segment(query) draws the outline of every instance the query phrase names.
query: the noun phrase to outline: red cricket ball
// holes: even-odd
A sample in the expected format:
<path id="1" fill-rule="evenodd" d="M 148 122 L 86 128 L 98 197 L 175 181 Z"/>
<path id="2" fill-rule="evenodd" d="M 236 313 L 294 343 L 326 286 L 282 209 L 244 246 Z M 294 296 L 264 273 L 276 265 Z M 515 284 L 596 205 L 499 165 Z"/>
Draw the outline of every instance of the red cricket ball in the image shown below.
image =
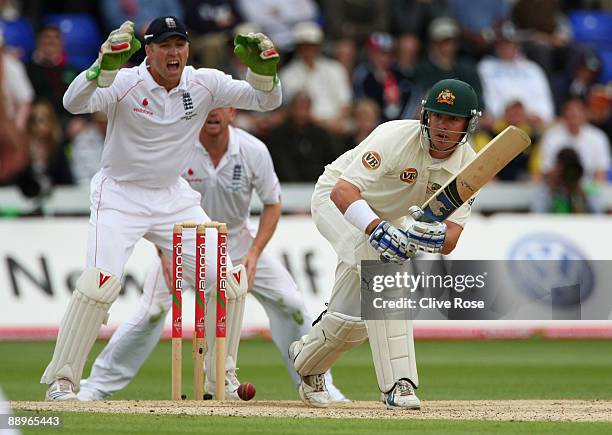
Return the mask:
<path id="1" fill-rule="evenodd" d="M 247 401 L 251 400 L 255 395 L 256 394 L 256 390 L 254 385 L 249 383 L 244 383 L 239 385 L 237 392 L 238 395 L 242 400 Z"/>

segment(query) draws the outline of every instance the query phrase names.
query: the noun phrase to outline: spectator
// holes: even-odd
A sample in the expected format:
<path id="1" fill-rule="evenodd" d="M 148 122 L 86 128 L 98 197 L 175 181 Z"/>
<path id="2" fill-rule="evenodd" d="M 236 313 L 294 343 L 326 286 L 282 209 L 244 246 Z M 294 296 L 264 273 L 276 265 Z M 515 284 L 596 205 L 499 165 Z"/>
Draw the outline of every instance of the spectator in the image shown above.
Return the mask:
<path id="1" fill-rule="evenodd" d="M 388 0 L 361 0 L 357 2 L 352 0 L 322 0 L 322 6 L 326 20 L 326 33 L 328 37 L 335 40 L 337 39 L 348 38 L 355 40 L 357 44 L 361 44 L 365 42 L 371 33 L 378 32 L 389 32 L 388 21 Z"/>
<path id="2" fill-rule="evenodd" d="M 91 117 L 91 119 L 75 137 L 72 142 L 72 149 L 71 170 L 77 184 L 85 186 L 89 186 L 91 179 L 100 168 L 101 160 L 106 133 L 107 123 L 107 116 L 102 112 L 96 112 Z"/>
<path id="3" fill-rule="evenodd" d="M 243 21 L 235 1 L 231 0 L 183 0 L 183 9 L 190 12 L 185 15 L 185 23 L 190 31 L 190 50 L 194 65 L 200 65 L 209 68 L 221 68 L 228 62 L 230 57 L 227 52 L 228 43 L 232 40 L 232 49 L 233 43 L 234 28 Z"/>
<path id="4" fill-rule="evenodd" d="M 585 49 L 582 53 L 577 62 L 567 68 L 565 73 L 562 77 L 558 77 L 553 83 L 553 93 L 555 100 L 555 108 L 560 111 L 562 103 L 571 97 L 577 97 L 587 100 L 591 89 L 597 82 L 601 74 L 602 68 L 602 63 L 599 57 L 595 51 L 590 49 Z"/>
<path id="5" fill-rule="evenodd" d="M 455 20 L 449 17 L 439 17 L 431 22 L 429 28 L 429 35 L 430 43 L 427 57 L 417 65 L 415 76 L 418 86 L 424 91 L 429 90 L 433 84 L 441 80 L 454 78 L 459 79 L 470 84 L 477 94 L 479 101 L 482 101 L 482 87 L 476 68 L 472 61 L 459 58 L 459 34 L 460 30 Z"/>
<path id="6" fill-rule="evenodd" d="M 241 13 L 245 20 L 252 22 L 261 27 L 262 31 L 272 39 L 277 47 L 286 52 L 291 51 L 294 47 L 293 27 L 298 23 L 306 21 L 316 21 L 319 15 L 319 10 L 317 4 L 314 0 L 259 0 L 255 1 L 251 0 L 238 0 L 238 6 Z"/>
<path id="7" fill-rule="evenodd" d="M 419 40 L 425 40 L 427 37 L 427 25 L 435 18 L 449 15 L 447 0 L 390 0 L 390 11 L 389 15 L 392 34 L 402 34 L 406 33 L 415 34 Z"/>
<path id="8" fill-rule="evenodd" d="M 180 0 L 100 0 L 100 6 L 106 26 L 106 30 L 111 31 L 118 28 L 127 20 L 134 22 L 137 35 L 142 38 L 150 22 L 156 18 L 162 16 L 173 16 L 183 21 L 183 9 Z"/>
<path id="9" fill-rule="evenodd" d="M 531 212 L 542 213 L 560 213 L 564 214 L 583 213 L 601 213 L 603 210 L 597 194 L 592 185 L 583 183 L 583 168 L 578 155 L 573 148 L 563 148 L 558 153 L 553 166 L 547 175 L 545 182 L 537 191 L 531 208 Z"/>
<path id="10" fill-rule="evenodd" d="M 511 0 L 448 0 L 449 14 L 456 19 L 460 29 L 462 51 L 475 60 L 479 60 L 483 55 L 488 53 L 492 50 L 495 39 L 495 34 L 494 29 L 503 21 L 509 18 L 511 10 Z"/>
<path id="11" fill-rule="evenodd" d="M 580 159 L 586 181 L 606 182 L 606 174 L 610 167 L 610 146 L 609 139 L 599 128 L 595 127 L 587 122 L 585 103 L 581 99 L 573 98 L 564 103 L 561 120 L 543 134 L 541 142 L 541 172 L 546 176 L 554 168 L 556 156 L 562 148 L 570 148 L 576 151 Z"/>
<path id="12" fill-rule="evenodd" d="M 489 118 L 489 122 L 502 116 L 504 109 L 510 101 L 519 100 L 527 110 L 531 125 L 539 125 L 546 124 L 552 121 L 554 117 L 554 107 L 549 83 L 545 74 L 540 66 L 522 56 L 519 46 L 515 27 L 507 20 L 502 24 L 498 30 L 495 46 L 496 57 L 486 57 L 478 63 L 478 69 L 483 85 L 483 94 L 486 111 L 485 115 Z M 485 119 L 482 124 L 488 124 Z"/>
<path id="13" fill-rule="evenodd" d="M 8 183 L 12 180 L 14 176 L 21 172 L 28 162 L 28 156 L 25 138 L 8 116 L 5 109 L 3 90 L 0 86 L 0 133 L 0 164 L 0 184 Z M 4 69 L 0 67 L 0 83 L 3 82 Z M 0 50 L 0 65 L 2 54 Z"/>
<path id="14" fill-rule="evenodd" d="M 397 68 L 403 75 L 412 79 L 415 80 L 416 69 L 419 59 L 419 53 L 421 48 L 420 41 L 416 34 L 408 33 L 404 33 L 398 37 L 397 46 Z"/>
<path id="15" fill-rule="evenodd" d="M 280 75 L 284 97 L 289 100 L 299 91 L 304 91 L 308 93 L 312 102 L 312 113 L 313 121 L 333 134 L 340 135 L 346 132 L 347 123 L 352 97 L 352 93 L 348 75 L 340 63 L 335 60 L 322 56 L 320 50 L 324 35 L 319 25 L 313 22 L 304 22 L 296 25 L 294 29 L 294 37 L 296 45 L 296 53 L 292 61 L 280 71 Z"/>
<path id="16" fill-rule="evenodd" d="M 549 80 L 553 80 L 557 72 L 563 71 L 568 61 L 575 50 L 570 50 L 570 44 L 572 37 L 571 26 L 568 19 L 563 14 L 561 8 L 561 1 L 557 0 L 540 1 L 526 0 L 519 0 L 513 5 L 512 20 L 524 38 L 522 45 L 527 57 L 539 64 L 547 74 Z"/>
<path id="17" fill-rule="evenodd" d="M 4 109 L 7 117 L 14 122 L 16 127 L 21 131 L 25 131 L 27 121 L 31 108 L 31 103 L 34 97 L 34 91 L 30 82 L 23 64 L 17 59 L 11 55 L 4 52 L 3 39 L 1 31 L 0 33 L 0 69 L 2 69 L 2 82 L 0 83 L 2 91 Z"/>
<path id="18" fill-rule="evenodd" d="M 47 195 L 54 185 L 67 185 L 72 184 L 73 180 L 62 142 L 62 129 L 53 107 L 48 100 L 38 100 L 33 103 L 32 110 L 27 125 L 27 136 L 30 158 L 30 165 L 19 178 L 18 182 L 24 194 L 29 197 L 41 197 Z"/>
<path id="19" fill-rule="evenodd" d="M 66 125 L 69 114 L 64 108 L 62 102 L 63 95 L 71 82 L 78 75 L 79 71 L 67 63 L 67 58 L 64 48 L 60 29 L 54 25 L 45 25 L 37 34 L 36 47 L 31 60 L 26 66 L 27 73 L 38 98 L 43 98 L 51 102 L 57 114 L 61 117 L 62 125 Z"/>
<path id="20" fill-rule="evenodd" d="M 353 79 L 353 75 L 357 60 L 357 45 L 354 39 L 348 38 L 342 38 L 333 42 L 333 56 L 345 69 L 351 83 Z"/>
<path id="21" fill-rule="evenodd" d="M 342 148 L 328 132 L 313 122 L 311 110 L 312 104 L 310 96 L 304 91 L 295 94 L 289 105 L 288 116 L 287 120 L 273 130 L 265 141 L 269 147 L 280 182 L 314 182 L 322 174 L 324 166 L 331 162 L 341 154 Z"/>
<path id="22" fill-rule="evenodd" d="M 414 81 L 402 74 L 394 62 L 393 54 L 394 42 L 390 34 L 383 33 L 373 33 L 368 40 L 367 47 L 368 61 L 360 64 L 355 71 L 353 84 L 355 98 L 370 98 L 376 101 L 381 108 L 381 122 L 403 118 L 412 118 L 417 106 L 420 102 L 421 94 Z"/>
<path id="23" fill-rule="evenodd" d="M 532 145 L 520 154 L 498 173 L 496 178 L 503 181 L 512 181 L 528 179 L 530 172 L 535 171 L 534 167 L 539 163 L 534 161 L 537 157 L 538 144 L 540 137 L 540 133 L 535 126 L 530 124 L 528 115 L 523 104 L 520 100 L 509 101 L 502 116 L 498 119 L 489 127 L 484 127 L 474 135 L 474 147 L 475 151 L 480 151 L 486 144 L 511 124 L 518 127 L 528 134 L 532 141 Z"/>
<path id="24" fill-rule="evenodd" d="M 380 109 L 377 103 L 371 99 L 365 98 L 356 102 L 353 111 L 353 118 L 354 126 L 352 134 L 345 139 L 345 145 L 344 152 L 359 145 L 379 124 L 380 116 Z"/>

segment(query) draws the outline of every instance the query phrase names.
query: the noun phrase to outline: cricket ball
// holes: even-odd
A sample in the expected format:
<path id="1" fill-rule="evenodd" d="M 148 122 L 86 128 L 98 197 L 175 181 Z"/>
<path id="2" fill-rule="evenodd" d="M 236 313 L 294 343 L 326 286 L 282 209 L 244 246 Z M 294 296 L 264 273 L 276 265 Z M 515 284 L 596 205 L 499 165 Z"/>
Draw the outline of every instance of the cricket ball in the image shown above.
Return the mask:
<path id="1" fill-rule="evenodd" d="M 254 385 L 249 383 L 243 383 L 245 384 L 240 384 L 237 390 L 237 394 L 242 400 L 247 401 L 251 400 L 255 395 L 256 394 L 256 390 Z"/>

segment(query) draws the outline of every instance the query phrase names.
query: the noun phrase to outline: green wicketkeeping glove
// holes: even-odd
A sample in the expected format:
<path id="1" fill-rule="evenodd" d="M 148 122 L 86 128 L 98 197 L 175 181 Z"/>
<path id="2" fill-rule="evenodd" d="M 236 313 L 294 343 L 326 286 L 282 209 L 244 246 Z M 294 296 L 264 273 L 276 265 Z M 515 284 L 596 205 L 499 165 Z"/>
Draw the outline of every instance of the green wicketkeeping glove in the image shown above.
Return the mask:
<path id="1" fill-rule="evenodd" d="M 101 46 L 98 57 L 92 66 L 87 70 L 86 77 L 87 80 L 97 79 L 97 85 L 100 87 L 107 87 L 111 85 L 121 65 L 128 61 L 132 55 L 141 48 L 141 44 L 134 34 L 134 24 L 130 21 L 126 21 L 117 29 L 112 31 L 105 42 Z"/>
<path id="2" fill-rule="evenodd" d="M 262 33 L 250 33 L 246 34 L 238 34 L 234 40 L 234 54 L 250 69 L 247 73 L 247 80 L 251 85 L 257 89 L 268 91 L 271 90 L 277 81 L 277 68 L 280 58 L 278 53 L 272 42 L 267 36 Z"/>

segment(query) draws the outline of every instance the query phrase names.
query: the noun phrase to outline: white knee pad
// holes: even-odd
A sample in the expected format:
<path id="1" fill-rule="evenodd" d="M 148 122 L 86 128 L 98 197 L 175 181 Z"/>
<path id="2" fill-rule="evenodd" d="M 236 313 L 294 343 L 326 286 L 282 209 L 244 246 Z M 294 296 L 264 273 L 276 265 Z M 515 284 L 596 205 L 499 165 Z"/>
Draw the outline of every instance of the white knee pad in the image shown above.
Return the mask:
<path id="1" fill-rule="evenodd" d="M 333 312 L 324 314 L 320 321 L 316 323 L 308 334 L 302 337 L 296 346 L 294 353 L 294 366 L 297 372 L 302 376 L 326 373 L 342 354 L 364 342 L 367 337 L 367 331 L 364 321 L 360 318 Z"/>
<path id="2" fill-rule="evenodd" d="M 246 296 L 248 289 L 247 275 L 245 267 L 241 264 L 234 267 L 228 271 L 226 295 L 227 299 L 226 312 L 226 335 L 227 349 L 226 370 L 231 371 L 236 369 L 238 349 L 240 340 L 240 336 L 243 319 Z M 207 347 L 206 356 L 206 371 L 207 375 L 206 384 L 206 390 L 213 393 L 215 386 L 215 372 L 216 360 L 214 356 L 215 348 L 216 300 L 209 298 L 211 304 L 207 303 L 206 324 Z"/>
<path id="3" fill-rule="evenodd" d="M 404 378 L 409 380 L 418 388 L 418 378 L 414 346 L 412 322 L 407 320 L 366 320 L 367 329 L 379 388 L 383 392 L 389 392 L 398 380 Z"/>
<path id="4" fill-rule="evenodd" d="M 61 322 L 53 358 L 41 379 L 41 383 L 50 383 L 59 378 L 68 378 L 78 390 L 85 362 L 102 324 L 107 322 L 109 307 L 117 298 L 121 288 L 120 281 L 114 276 L 94 267 L 83 272 L 77 281 L 75 290 Z"/>

